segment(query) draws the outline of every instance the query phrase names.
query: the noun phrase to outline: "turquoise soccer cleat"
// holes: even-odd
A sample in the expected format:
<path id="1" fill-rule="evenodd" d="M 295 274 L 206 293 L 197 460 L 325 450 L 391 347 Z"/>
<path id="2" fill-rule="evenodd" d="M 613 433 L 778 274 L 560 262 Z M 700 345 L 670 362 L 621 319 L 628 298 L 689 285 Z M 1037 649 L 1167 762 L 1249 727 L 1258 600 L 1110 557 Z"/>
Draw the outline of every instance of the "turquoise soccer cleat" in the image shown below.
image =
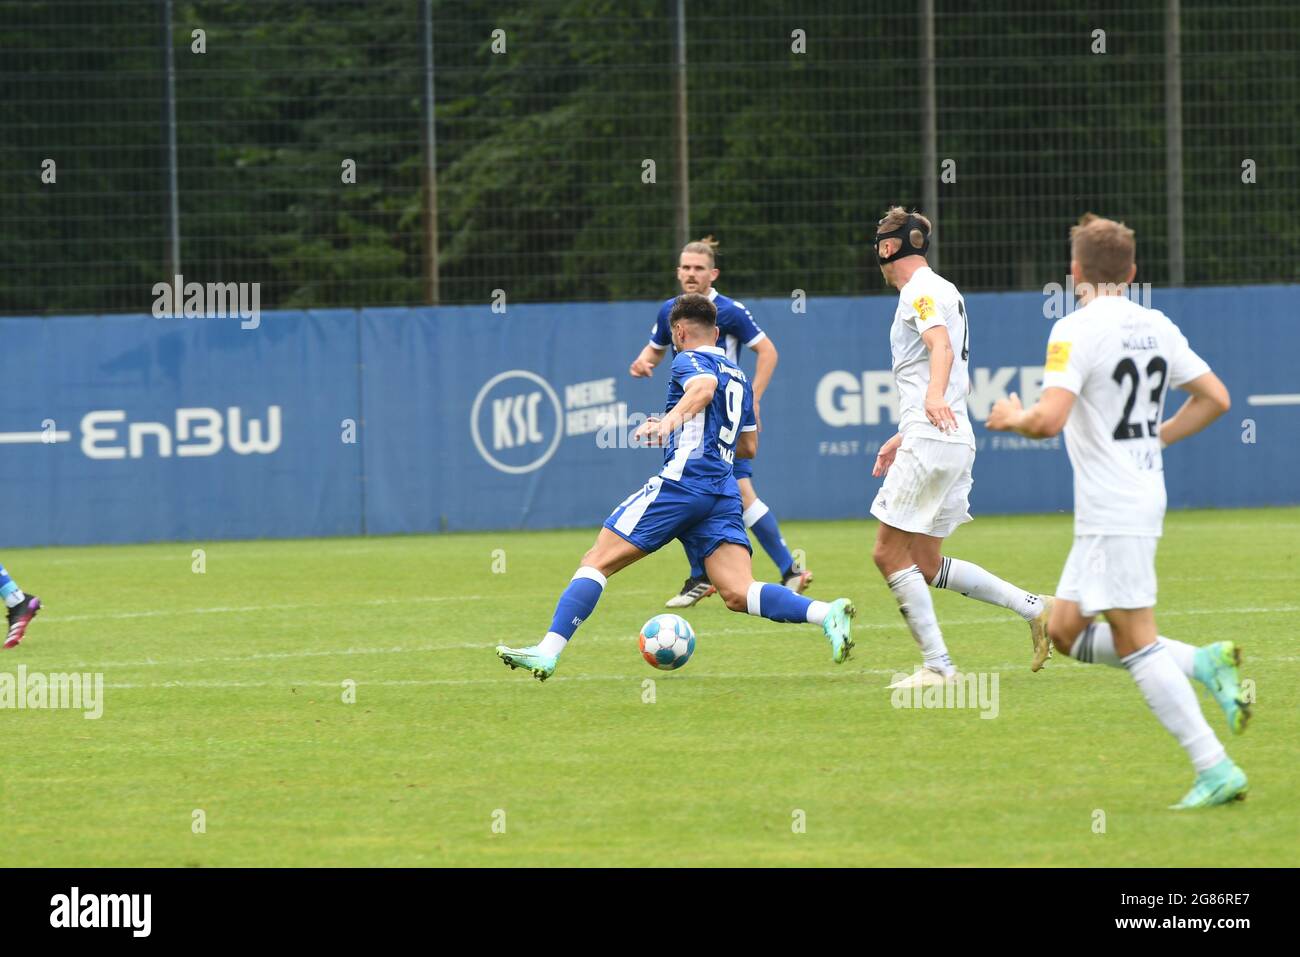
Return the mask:
<path id="1" fill-rule="evenodd" d="M 840 664 L 849 658 L 854 644 L 851 635 L 851 619 L 856 615 L 856 609 L 850 600 L 841 598 L 832 602 L 823 624 L 823 630 L 831 646 L 834 662 Z"/>
<path id="2" fill-rule="evenodd" d="M 1178 810 L 1208 807 L 1245 799 L 1248 791 L 1248 781 L 1244 772 L 1229 759 L 1225 758 L 1220 763 L 1198 775 L 1191 789 L 1178 804 L 1170 808 Z"/>
<path id="3" fill-rule="evenodd" d="M 1242 698 L 1238 668 L 1241 660 L 1241 652 L 1231 640 L 1214 643 L 1196 650 L 1194 660 L 1194 677 L 1206 686 L 1225 713 L 1231 731 L 1236 734 L 1242 733 L 1251 716 L 1250 704 Z"/>
<path id="4" fill-rule="evenodd" d="M 542 654 L 537 645 L 516 649 L 501 645 L 496 647 L 496 655 L 513 670 L 517 668 L 524 668 L 540 681 L 544 681 L 554 673 L 557 665 L 557 657 Z"/>

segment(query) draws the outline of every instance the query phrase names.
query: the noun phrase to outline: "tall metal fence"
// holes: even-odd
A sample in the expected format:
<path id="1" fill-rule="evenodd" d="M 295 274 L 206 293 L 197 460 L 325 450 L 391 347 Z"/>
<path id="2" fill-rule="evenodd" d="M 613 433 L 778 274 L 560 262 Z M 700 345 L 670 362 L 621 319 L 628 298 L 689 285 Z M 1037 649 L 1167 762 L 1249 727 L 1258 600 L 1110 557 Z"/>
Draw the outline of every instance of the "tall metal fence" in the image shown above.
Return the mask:
<path id="1" fill-rule="evenodd" d="M 935 216 L 938 268 L 966 290 L 1031 289 L 1065 278 L 1068 227 L 1085 209 L 1122 218 L 1138 229 L 1141 278 L 1170 285 L 1296 281 L 1300 250 L 1300 8 L 1296 3 L 1136 0 L 1085 9 L 1076 0 L 886 3 L 879 0 L 511 0 L 250 0 L 243 2 L 0 0 L 0 311 L 12 314 L 148 310 L 154 284 L 180 272 L 187 280 L 260 283 L 262 308 L 482 302 L 503 294 L 510 302 L 657 298 L 671 292 L 676 249 L 685 237 L 711 233 L 721 240 L 722 289 L 747 296 L 830 295 L 880 290 L 867 240 L 882 209 L 893 202 L 922 208 Z"/>

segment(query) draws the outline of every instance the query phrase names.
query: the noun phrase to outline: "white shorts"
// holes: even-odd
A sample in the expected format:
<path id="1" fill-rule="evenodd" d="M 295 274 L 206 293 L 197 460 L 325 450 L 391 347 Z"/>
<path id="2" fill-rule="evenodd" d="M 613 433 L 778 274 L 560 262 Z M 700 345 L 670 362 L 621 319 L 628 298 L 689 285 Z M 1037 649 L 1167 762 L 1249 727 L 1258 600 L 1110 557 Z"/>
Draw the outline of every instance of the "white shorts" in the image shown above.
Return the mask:
<path id="1" fill-rule="evenodd" d="M 1159 539 L 1153 536 L 1116 536 L 1086 535 L 1076 537 L 1055 593 L 1057 597 L 1077 603 L 1082 615 L 1091 616 L 1112 609 L 1138 609 L 1155 607 L 1157 588 L 1155 557 Z"/>
<path id="2" fill-rule="evenodd" d="M 960 525 L 971 520 L 969 512 L 969 495 L 973 482 L 971 471 L 976 450 L 964 444 L 921 437 L 905 437 L 899 450 L 871 507 L 870 513 L 884 524 L 909 532 L 946 538 Z"/>

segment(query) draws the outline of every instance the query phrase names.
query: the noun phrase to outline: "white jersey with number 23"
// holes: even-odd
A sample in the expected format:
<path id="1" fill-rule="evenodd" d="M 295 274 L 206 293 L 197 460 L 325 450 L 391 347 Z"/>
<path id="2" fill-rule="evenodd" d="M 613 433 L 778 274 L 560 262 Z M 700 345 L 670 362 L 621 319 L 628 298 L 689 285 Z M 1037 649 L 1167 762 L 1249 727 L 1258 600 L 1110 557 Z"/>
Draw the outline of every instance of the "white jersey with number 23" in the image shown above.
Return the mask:
<path id="1" fill-rule="evenodd" d="M 1166 392 L 1210 372 L 1208 364 L 1194 352 L 1177 326 L 1161 312 L 1143 307 L 1122 296 L 1100 296 L 1054 324 L 1049 340 L 1043 386 L 1065 388 L 1078 397 L 1065 426 L 1065 440 L 1074 475 L 1075 535 L 1161 536 L 1166 497 L 1159 432 Z"/>

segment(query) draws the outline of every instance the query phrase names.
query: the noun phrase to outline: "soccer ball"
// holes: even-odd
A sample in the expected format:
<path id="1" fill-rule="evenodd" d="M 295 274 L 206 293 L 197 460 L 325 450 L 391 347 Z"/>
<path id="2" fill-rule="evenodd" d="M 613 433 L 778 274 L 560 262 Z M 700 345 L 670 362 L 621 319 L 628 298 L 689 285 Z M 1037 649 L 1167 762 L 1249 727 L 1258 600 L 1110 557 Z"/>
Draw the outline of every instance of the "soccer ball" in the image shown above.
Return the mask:
<path id="1" fill-rule="evenodd" d="M 696 639 L 692 628 L 686 620 L 675 614 L 660 614 L 647 621 L 640 631 L 639 644 L 642 656 L 652 667 L 662 670 L 675 670 L 685 665 L 690 659 L 695 649 Z"/>

